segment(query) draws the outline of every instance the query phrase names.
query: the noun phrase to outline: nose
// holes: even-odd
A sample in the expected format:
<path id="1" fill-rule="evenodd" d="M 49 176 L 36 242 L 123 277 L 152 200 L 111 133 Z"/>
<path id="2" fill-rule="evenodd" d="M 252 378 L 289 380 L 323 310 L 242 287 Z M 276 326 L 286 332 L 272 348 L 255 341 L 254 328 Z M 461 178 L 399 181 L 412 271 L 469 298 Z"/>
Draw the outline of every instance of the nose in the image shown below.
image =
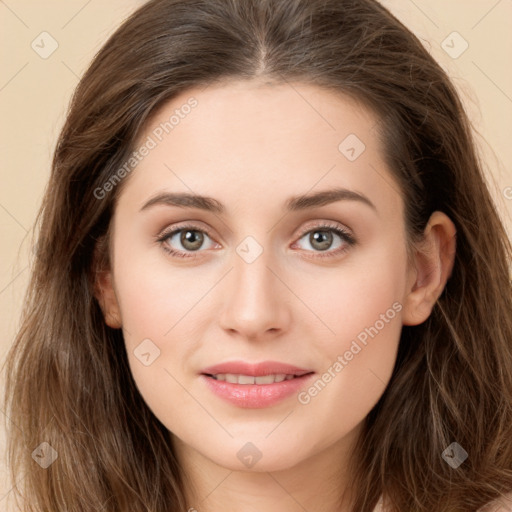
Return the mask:
<path id="1" fill-rule="evenodd" d="M 252 340 L 261 340 L 277 336 L 288 329 L 291 321 L 290 305 L 291 301 L 291 293 L 282 282 L 287 280 L 282 276 L 276 277 L 280 273 L 278 267 L 271 260 L 269 251 L 264 251 L 255 261 L 247 262 L 237 254 L 233 255 L 234 268 L 229 274 L 222 292 L 225 296 L 219 322 L 221 327 L 232 335 L 238 334 L 240 338 Z"/>

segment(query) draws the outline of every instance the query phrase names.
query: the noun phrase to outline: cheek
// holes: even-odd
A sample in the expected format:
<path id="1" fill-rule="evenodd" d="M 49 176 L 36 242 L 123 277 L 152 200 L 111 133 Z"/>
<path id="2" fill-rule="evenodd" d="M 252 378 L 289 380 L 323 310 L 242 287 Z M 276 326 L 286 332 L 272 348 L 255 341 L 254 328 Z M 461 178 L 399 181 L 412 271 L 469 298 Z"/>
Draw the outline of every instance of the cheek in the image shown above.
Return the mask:
<path id="1" fill-rule="evenodd" d="M 390 324 L 398 324 L 397 332 L 401 327 L 400 316 L 401 304 L 404 294 L 406 275 L 406 256 L 405 245 L 402 251 L 393 244 L 382 244 L 374 249 L 365 251 L 360 257 L 355 257 L 340 264 L 339 269 L 331 269 L 322 274 L 315 274 L 299 279 L 298 293 L 307 300 L 325 326 L 329 327 L 324 347 L 335 346 L 336 351 L 342 349 L 360 334 L 364 337 L 365 330 L 376 324 L 379 331 L 385 331 Z M 382 321 L 387 328 L 383 328 Z"/>
<path id="2" fill-rule="evenodd" d="M 153 250 L 149 256 L 134 249 L 132 254 L 119 258 L 116 263 L 115 272 L 116 292 L 120 306 L 123 324 L 127 331 L 135 336 L 153 337 L 164 340 L 172 335 L 172 331 L 181 326 L 181 322 L 206 293 L 211 286 L 212 277 L 206 270 L 173 268 L 166 259 L 164 255 Z"/>
<path id="3" fill-rule="evenodd" d="M 147 404 L 159 418 L 175 418 L 178 412 L 191 407 L 190 398 L 182 386 L 187 386 L 183 377 L 183 373 L 189 373 L 189 363 L 204 337 L 203 333 L 204 323 L 212 319 L 204 312 L 209 292 L 218 278 L 214 271 L 207 266 L 173 268 L 163 251 L 134 248 L 124 253 L 118 250 L 119 257 L 114 260 L 116 291 L 121 312 L 124 338 L 131 372 L 139 391 Z M 120 236 L 119 249 L 124 244 Z"/>
<path id="4" fill-rule="evenodd" d="M 379 399 L 385 389 L 394 367 L 402 326 L 401 317 L 403 294 L 405 284 L 406 252 L 395 249 L 398 245 L 389 244 L 380 250 L 376 250 L 344 267 L 340 267 L 340 271 L 321 281 L 316 280 L 316 294 L 310 294 L 312 310 L 319 312 L 323 324 L 328 326 L 330 330 L 323 329 L 321 323 L 315 323 L 324 331 L 324 336 L 317 336 L 310 330 L 312 338 L 316 340 L 316 350 L 321 354 L 323 362 L 319 382 L 302 397 L 304 404 L 315 401 L 318 409 L 325 407 L 330 409 L 324 411 L 326 417 L 331 414 L 346 422 L 349 415 L 354 420 L 362 419 Z M 337 408 L 331 408 L 334 402 Z M 303 281 L 308 287 L 312 285 Z"/>

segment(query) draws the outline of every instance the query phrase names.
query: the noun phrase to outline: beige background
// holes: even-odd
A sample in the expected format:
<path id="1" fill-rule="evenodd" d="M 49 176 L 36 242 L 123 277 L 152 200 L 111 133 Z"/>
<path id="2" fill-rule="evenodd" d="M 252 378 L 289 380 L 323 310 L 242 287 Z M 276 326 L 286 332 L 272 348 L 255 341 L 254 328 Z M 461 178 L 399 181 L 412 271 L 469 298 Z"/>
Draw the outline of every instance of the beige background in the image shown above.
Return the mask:
<path id="1" fill-rule="evenodd" d="M 0 185 L 0 366 L 15 334 L 29 272 L 30 229 L 42 197 L 49 172 L 49 162 L 71 93 L 92 57 L 109 35 L 129 13 L 144 2 L 133 0 L 49 0 L 42 2 L 23 0 L 0 0 L 0 30 L 2 47 L 0 85 L 1 147 Z M 382 0 L 384 4 L 421 38 L 436 59 L 442 64 L 459 88 L 479 135 L 479 142 L 488 168 L 492 192 L 509 230 L 512 234 L 512 140 L 512 33 L 509 27 L 512 16 L 512 2 L 508 0 Z M 4 463 L 4 437 L 0 427 L 0 510 L 7 510 L 12 497 Z M 31 48 L 32 40 L 38 42 L 43 31 L 47 32 L 58 42 L 58 48 L 45 60 Z M 445 39 L 452 48 L 447 50 L 453 53 L 463 49 L 464 39 L 469 44 L 467 50 L 455 59 L 442 48 Z M 0 424 L 6 418 L 0 408 Z"/>

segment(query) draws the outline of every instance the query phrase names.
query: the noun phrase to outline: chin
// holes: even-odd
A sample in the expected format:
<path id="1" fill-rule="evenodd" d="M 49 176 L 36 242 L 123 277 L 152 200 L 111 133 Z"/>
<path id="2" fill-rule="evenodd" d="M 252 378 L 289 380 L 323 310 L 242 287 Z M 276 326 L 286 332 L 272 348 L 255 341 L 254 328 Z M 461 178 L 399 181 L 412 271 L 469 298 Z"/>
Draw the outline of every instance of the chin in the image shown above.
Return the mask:
<path id="1" fill-rule="evenodd" d="M 273 472 L 285 470 L 289 469 L 300 463 L 303 459 L 299 457 L 297 451 L 292 448 L 288 450 L 278 450 L 271 446 L 267 446 L 258 448 L 258 442 L 254 443 L 248 442 L 236 442 L 236 447 L 232 449 L 231 444 L 221 453 L 209 453 L 197 450 L 216 464 L 232 471 L 258 473 Z"/>

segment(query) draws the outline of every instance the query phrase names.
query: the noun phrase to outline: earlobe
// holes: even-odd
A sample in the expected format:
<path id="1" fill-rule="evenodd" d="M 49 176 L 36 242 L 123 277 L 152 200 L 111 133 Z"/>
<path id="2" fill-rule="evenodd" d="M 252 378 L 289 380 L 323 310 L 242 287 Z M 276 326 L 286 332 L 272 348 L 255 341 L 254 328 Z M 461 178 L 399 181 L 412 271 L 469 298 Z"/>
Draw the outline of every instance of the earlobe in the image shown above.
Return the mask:
<path id="1" fill-rule="evenodd" d="M 121 328 L 122 326 L 120 311 L 113 284 L 112 275 L 110 271 L 99 271 L 96 273 L 95 290 L 95 295 L 105 318 L 105 322 L 109 327 L 117 329 Z"/>
<path id="2" fill-rule="evenodd" d="M 456 228 L 448 216 L 440 211 L 436 211 L 431 216 L 424 232 L 424 239 L 417 248 L 415 256 L 415 267 L 412 280 L 404 304 L 402 320 L 404 325 L 417 325 L 423 323 L 430 315 L 437 300 L 444 290 L 446 283 L 452 272 L 455 259 L 456 247 Z"/>
<path id="3" fill-rule="evenodd" d="M 93 262 L 93 282 L 94 296 L 97 299 L 104 316 L 105 322 L 109 327 L 117 329 L 122 327 L 120 311 L 114 287 L 113 277 L 109 262 L 110 258 L 106 256 L 108 250 L 106 237 L 100 240 L 95 248 Z"/>

